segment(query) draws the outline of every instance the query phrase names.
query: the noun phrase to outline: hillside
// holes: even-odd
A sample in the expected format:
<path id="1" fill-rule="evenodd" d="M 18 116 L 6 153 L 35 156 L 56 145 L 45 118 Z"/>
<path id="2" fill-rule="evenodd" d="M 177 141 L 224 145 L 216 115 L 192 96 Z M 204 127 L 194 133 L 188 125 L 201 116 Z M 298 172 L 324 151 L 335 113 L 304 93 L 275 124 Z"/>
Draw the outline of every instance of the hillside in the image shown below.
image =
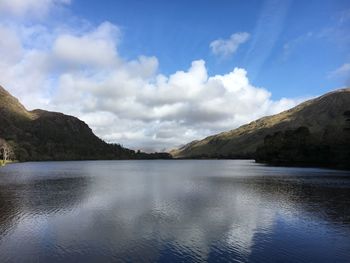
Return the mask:
<path id="1" fill-rule="evenodd" d="M 40 160 L 81 160 L 104 159 L 137 159 L 170 158 L 166 153 L 155 154 L 137 153 L 133 150 L 127 149 L 117 144 L 108 144 L 96 136 L 94 134 L 87 124 L 75 117 L 66 115 L 61 113 L 39 110 L 27 111 L 22 104 L 2 87 L 0 85 L 0 138 L 5 139 L 12 148 L 16 159 L 21 161 Z"/>
<path id="2" fill-rule="evenodd" d="M 295 130 L 280 131 L 265 137 L 263 144 L 257 148 L 255 155 L 255 161 L 275 165 L 300 166 L 312 166 L 333 167 L 350 169 L 350 132 L 349 128 L 345 128 L 342 141 L 335 142 L 334 140 L 328 140 L 326 136 L 321 137 L 313 135 L 307 127 L 300 127 Z M 350 121 L 348 118 L 348 113 L 343 116 Z M 329 135 L 327 129 L 325 133 Z"/>
<path id="3" fill-rule="evenodd" d="M 280 131 L 295 130 L 301 127 L 307 127 L 313 137 L 321 138 L 328 143 L 333 144 L 341 144 L 346 140 L 344 130 L 347 124 L 343 114 L 350 110 L 350 88 L 346 88 L 331 92 L 319 97 L 305 102 L 291 109 L 275 115 L 262 118 L 233 130 L 208 137 L 202 140 L 192 142 L 180 148 L 171 151 L 172 156 L 176 158 L 250 158 L 254 157 L 257 147 L 263 144 L 265 137 Z"/>

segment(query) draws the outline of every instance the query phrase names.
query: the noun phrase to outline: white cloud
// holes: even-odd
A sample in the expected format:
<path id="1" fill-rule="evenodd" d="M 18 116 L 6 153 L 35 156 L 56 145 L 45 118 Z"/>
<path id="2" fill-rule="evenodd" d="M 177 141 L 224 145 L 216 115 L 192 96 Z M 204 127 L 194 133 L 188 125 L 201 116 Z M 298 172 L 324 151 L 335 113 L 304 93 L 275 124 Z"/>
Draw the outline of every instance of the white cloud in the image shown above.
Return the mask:
<path id="1" fill-rule="evenodd" d="M 87 122 L 97 135 L 110 142 L 117 142 L 129 147 L 150 150 L 163 150 L 215 133 L 231 129 L 262 116 L 275 113 L 294 106 L 298 101 L 285 99 L 275 101 L 271 99 L 271 94 L 265 89 L 253 86 L 250 82 L 244 69 L 236 68 L 226 74 L 209 76 L 204 60 L 193 61 L 188 70 L 180 70 L 167 76 L 158 73 L 158 61 L 156 57 L 141 56 L 133 60 L 124 60 L 118 52 L 119 32 L 118 26 L 106 22 L 94 28 L 77 30 L 56 30 L 52 32 L 43 26 L 21 27 L 0 27 L 0 39 L 10 39 L 12 44 L 0 43 L 1 56 L 11 54 L 0 62 L 1 85 L 20 98 L 29 109 L 40 107 L 77 116 Z M 45 47 L 39 39 L 45 39 Z"/>
<path id="2" fill-rule="evenodd" d="M 1 85 L 8 88 L 14 95 L 22 98 L 25 105 L 37 103 L 41 106 L 49 100 L 45 98 L 46 89 L 45 89 L 46 85 L 50 78 L 47 63 L 47 58 L 48 54 L 38 49 L 32 49 L 24 46 L 21 31 L 24 35 L 25 30 L 18 30 L 0 24 L 0 55 L 2 59 L 0 61 L 0 67 Z"/>
<path id="3" fill-rule="evenodd" d="M 245 32 L 240 32 L 238 33 L 232 34 L 229 39 L 217 39 L 210 43 L 210 47 L 212 50 L 213 54 L 217 55 L 221 57 L 226 58 L 230 56 L 235 53 L 240 45 L 244 43 L 248 40 L 250 36 L 249 33 Z"/>
<path id="4" fill-rule="evenodd" d="M 110 66 L 117 61 L 116 45 L 116 41 L 119 37 L 119 29 L 109 22 L 105 22 L 94 30 L 80 36 L 76 36 L 71 34 L 65 34 L 58 36 L 53 45 L 53 55 L 55 58 L 55 62 L 60 62 L 69 66 L 95 66 L 97 67 Z"/>
<path id="5" fill-rule="evenodd" d="M 337 77 L 342 78 L 344 77 L 349 78 L 350 76 L 350 63 L 344 63 L 344 64 L 340 66 L 340 67 L 329 73 L 329 77 Z"/>
<path id="6" fill-rule="evenodd" d="M 40 16 L 45 16 L 49 11 L 49 10 L 55 6 L 61 5 L 65 5 L 70 4 L 71 0 L 0 0 L 0 14 L 5 15 L 12 15 L 22 17 L 27 15 Z"/>
<path id="7" fill-rule="evenodd" d="M 11 63 L 15 63 L 19 60 L 21 59 L 22 53 L 22 48 L 20 39 L 17 37 L 16 33 L 9 29 L 5 27 L 0 25 L 0 47 L 1 61 L 4 62 Z"/>

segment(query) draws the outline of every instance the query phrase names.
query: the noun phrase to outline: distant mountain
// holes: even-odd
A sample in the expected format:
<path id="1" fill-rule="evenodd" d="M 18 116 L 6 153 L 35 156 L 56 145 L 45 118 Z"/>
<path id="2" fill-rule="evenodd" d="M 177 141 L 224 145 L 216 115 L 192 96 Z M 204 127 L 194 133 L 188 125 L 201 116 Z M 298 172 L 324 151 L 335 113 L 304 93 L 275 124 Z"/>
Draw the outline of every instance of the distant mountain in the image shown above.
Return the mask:
<path id="1" fill-rule="evenodd" d="M 117 144 L 108 144 L 96 136 L 94 134 L 87 124 L 75 117 L 66 115 L 61 113 L 39 110 L 27 111 L 23 105 L 14 97 L 2 87 L 0 85 L 0 138 L 5 139 L 8 144 L 12 147 L 16 159 L 21 161 L 40 160 L 82 160 L 105 159 L 142 159 L 169 158 L 170 156 L 165 153 L 160 153 L 148 154 L 127 149 Z"/>
<path id="2" fill-rule="evenodd" d="M 319 97 L 305 102 L 291 109 L 275 115 L 262 118 L 233 130 L 208 137 L 202 140 L 192 142 L 180 148 L 171 151 L 172 156 L 176 158 L 255 158 L 257 147 L 263 145 L 265 137 L 269 135 L 273 135 L 277 132 L 284 132 L 290 130 L 296 130 L 301 127 L 305 127 L 313 138 L 317 138 L 324 143 L 331 145 L 340 145 L 348 142 L 348 135 L 347 128 L 349 124 L 346 117 L 346 113 L 350 112 L 350 88 L 346 88 L 331 92 Z"/>

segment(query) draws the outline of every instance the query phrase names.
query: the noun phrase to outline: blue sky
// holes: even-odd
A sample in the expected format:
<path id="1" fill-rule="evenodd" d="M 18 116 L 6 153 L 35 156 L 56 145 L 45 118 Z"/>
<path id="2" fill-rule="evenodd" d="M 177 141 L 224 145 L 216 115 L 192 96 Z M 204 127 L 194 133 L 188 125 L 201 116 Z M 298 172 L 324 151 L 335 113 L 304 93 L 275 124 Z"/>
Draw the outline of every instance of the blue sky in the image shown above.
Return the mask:
<path id="1" fill-rule="evenodd" d="M 130 0 L 118 1 L 107 0 L 99 2 L 88 0 L 77 0 L 72 3 L 72 12 L 97 24 L 107 20 L 123 27 L 123 41 L 121 48 L 123 55 L 132 58 L 140 54 L 153 55 L 159 59 L 161 72 L 168 74 L 187 67 L 190 61 L 198 59 L 203 59 L 207 62 L 208 72 L 214 74 L 221 74 L 237 66 L 247 69 L 248 75 L 256 86 L 267 87 L 272 93 L 274 98 L 316 95 L 344 85 L 344 77 L 330 77 L 329 73 L 350 60 L 350 2 L 337 0 L 307 1 L 296 0 L 274 1 L 234 1 L 230 0 L 214 1 L 207 0 L 203 1 L 134 1 Z M 226 59 L 219 59 L 212 54 L 208 45 L 213 39 L 228 38 L 233 32 L 247 32 L 251 35 L 251 39 L 239 48 L 235 54 Z"/>
<path id="2" fill-rule="evenodd" d="M 150 151 L 169 149 L 212 134 L 232 129 L 263 116 L 274 114 L 290 108 L 307 99 L 338 88 L 350 86 L 350 2 L 341 0 L 303 1 L 299 0 L 231 1 L 227 0 L 213 1 L 205 0 L 179 1 L 93 0 L 0 0 L 0 84 L 21 100 L 28 109 L 40 108 L 57 111 L 76 116 L 85 121 L 97 135 L 109 142 L 116 142 L 132 148 Z"/>

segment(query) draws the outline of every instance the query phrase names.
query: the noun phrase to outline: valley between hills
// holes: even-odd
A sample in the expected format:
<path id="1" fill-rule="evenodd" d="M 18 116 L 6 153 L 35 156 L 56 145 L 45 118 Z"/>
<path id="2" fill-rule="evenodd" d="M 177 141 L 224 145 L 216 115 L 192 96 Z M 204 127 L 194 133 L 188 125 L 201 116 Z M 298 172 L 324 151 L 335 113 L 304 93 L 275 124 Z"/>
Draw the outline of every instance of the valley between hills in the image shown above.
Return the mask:
<path id="1" fill-rule="evenodd" d="M 343 168 L 348 168 L 350 161 L 350 88 L 333 91 L 314 99 L 309 100 L 293 108 L 275 115 L 264 117 L 235 129 L 192 142 L 166 153 L 145 153 L 128 149 L 118 144 L 109 144 L 96 136 L 87 124 L 75 117 L 61 113 L 38 110 L 28 111 L 20 102 L 2 87 L 0 85 L 0 143 L 3 149 L 0 153 L 0 158 L 22 161 L 73 160 L 108 160 L 131 159 L 204 159 L 254 159 L 259 162 L 278 165 L 320 166 Z M 8 151 L 5 156 L 5 144 Z"/>

